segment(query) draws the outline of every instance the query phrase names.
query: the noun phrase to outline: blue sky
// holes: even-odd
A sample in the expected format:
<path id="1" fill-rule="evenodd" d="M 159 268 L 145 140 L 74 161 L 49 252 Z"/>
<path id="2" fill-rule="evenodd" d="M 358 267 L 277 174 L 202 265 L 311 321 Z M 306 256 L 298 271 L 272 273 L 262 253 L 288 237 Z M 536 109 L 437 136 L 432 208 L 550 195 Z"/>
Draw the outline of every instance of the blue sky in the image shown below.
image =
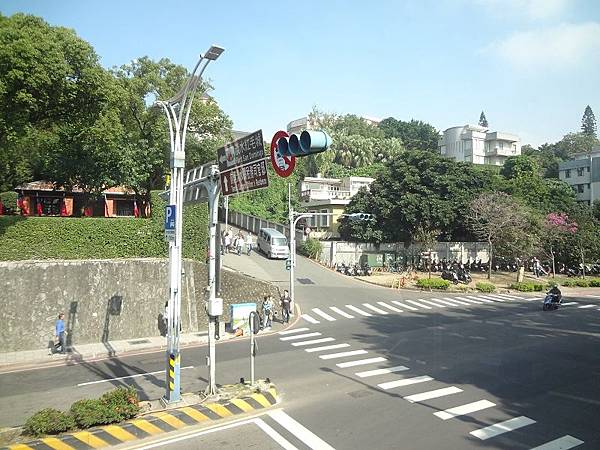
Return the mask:
<path id="1" fill-rule="evenodd" d="M 94 1 L 68 0 L 3 0 L 0 12 L 6 16 L 21 11 L 41 16 L 51 24 L 74 28 L 78 35 L 92 44 L 106 67 L 124 64 L 139 56 L 166 57 L 191 69 L 197 60 L 197 56 L 215 42 L 227 50 L 206 72 L 216 90 L 212 93 L 234 122 L 234 128 L 248 131 L 262 128 L 266 139 L 290 121 L 307 114 L 314 107 L 339 114 L 351 113 L 379 118 L 416 119 L 427 121 L 439 129 L 476 122 L 483 109 L 492 129 L 520 134 L 524 143 L 538 144 L 559 140 L 565 133 L 578 130 L 585 106 L 589 104 L 600 121 L 600 0 L 531 0 L 313 1 L 207 1 L 110 0 Z"/>

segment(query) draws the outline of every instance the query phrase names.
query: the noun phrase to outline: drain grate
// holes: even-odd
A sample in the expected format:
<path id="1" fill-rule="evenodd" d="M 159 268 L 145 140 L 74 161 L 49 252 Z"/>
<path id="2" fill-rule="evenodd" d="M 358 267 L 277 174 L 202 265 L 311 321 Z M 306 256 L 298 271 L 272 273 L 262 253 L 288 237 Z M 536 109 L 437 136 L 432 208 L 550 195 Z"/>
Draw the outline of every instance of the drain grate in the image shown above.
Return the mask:
<path id="1" fill-rule="evenodd" d="M 307 278 L 297 278 L 297 281 L 302 284 L 309 285 L 313 285 L 315 284 L 311 279 Z"/>
<path id="2" fill-rule="evenodd" d="M 128 341 L 129 344 L 134 345 L 138 345 L 147 343 L 151 343 L 151 341 L 147 339 L 140 339 L 138 340 Z"/>

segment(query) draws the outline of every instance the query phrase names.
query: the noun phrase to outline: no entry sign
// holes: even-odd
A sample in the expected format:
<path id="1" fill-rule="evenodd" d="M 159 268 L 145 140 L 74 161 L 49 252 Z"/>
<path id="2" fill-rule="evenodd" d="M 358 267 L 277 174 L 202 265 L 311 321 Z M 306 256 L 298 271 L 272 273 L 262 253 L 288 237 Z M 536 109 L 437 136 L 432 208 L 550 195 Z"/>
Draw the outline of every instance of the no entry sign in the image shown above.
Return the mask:
<path id="1" fill-rule="evenodd" d="M 271 153 L 270 155 L 272 166 L 276 173 L 281 177 L 288 177 L 293 171 L 295 167 L 295 156 L 284 156 L 279 153 L 277 145 L 278 140 L 283 137 L 289 137 L 288 133 L 280 130 L 281 131 L 276 132 L 271 142 Z"/>

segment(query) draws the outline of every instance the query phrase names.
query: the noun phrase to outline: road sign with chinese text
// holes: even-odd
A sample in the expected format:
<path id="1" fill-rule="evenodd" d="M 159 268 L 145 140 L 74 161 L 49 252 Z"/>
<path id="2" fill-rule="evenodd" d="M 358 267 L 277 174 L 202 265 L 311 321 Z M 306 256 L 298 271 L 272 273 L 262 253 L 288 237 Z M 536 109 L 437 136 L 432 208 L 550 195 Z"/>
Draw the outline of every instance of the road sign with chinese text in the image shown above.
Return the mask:
<path id="1" fill-rule="evenodd" d="M 268 187 L 268 178 L 266 161 L 263 159 L 220 173 L 221 191 L 224 196 Z"/>
<path id="2" fill-rule="evenodd" d="M 262 134 L 262 130 L 259 130 L 234 141 L 217 150 L 218 163 L 220 172 L 226 171 L 235 167 L 241 166 L 251 162 L 259 160 L 265 157 L 264 146 Z"/>

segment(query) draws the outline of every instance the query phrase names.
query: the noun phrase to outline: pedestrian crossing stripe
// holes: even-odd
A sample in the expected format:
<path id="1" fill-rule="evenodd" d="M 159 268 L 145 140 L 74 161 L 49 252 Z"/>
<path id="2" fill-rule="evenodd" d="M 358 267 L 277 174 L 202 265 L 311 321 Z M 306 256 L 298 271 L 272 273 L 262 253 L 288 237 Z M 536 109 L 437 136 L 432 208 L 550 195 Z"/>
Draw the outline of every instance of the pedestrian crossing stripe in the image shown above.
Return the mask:
<path id="1" fill-rule="evenodd" d="M 53 437 L 47 437 L 24 443 L 20 443 L 0 448 L 0 450 L 33 450 L 37 448 L 52 448 L 60 450 L 69 450 L 81 448 L 104 448 L 144 438 L 150 435 L 157 435 L 191 426 L 211 420 L 215 420 L 256 410 L 270 407 L 278 403 L 279 399 L 275 388 L 269 388 L 268 390 L 245 397 L 235 398 L 222 403 L 215 403 L 201 404 L 172 409 L 167 412 L 151 413 L 123 423 L 103 426 Z"/>

